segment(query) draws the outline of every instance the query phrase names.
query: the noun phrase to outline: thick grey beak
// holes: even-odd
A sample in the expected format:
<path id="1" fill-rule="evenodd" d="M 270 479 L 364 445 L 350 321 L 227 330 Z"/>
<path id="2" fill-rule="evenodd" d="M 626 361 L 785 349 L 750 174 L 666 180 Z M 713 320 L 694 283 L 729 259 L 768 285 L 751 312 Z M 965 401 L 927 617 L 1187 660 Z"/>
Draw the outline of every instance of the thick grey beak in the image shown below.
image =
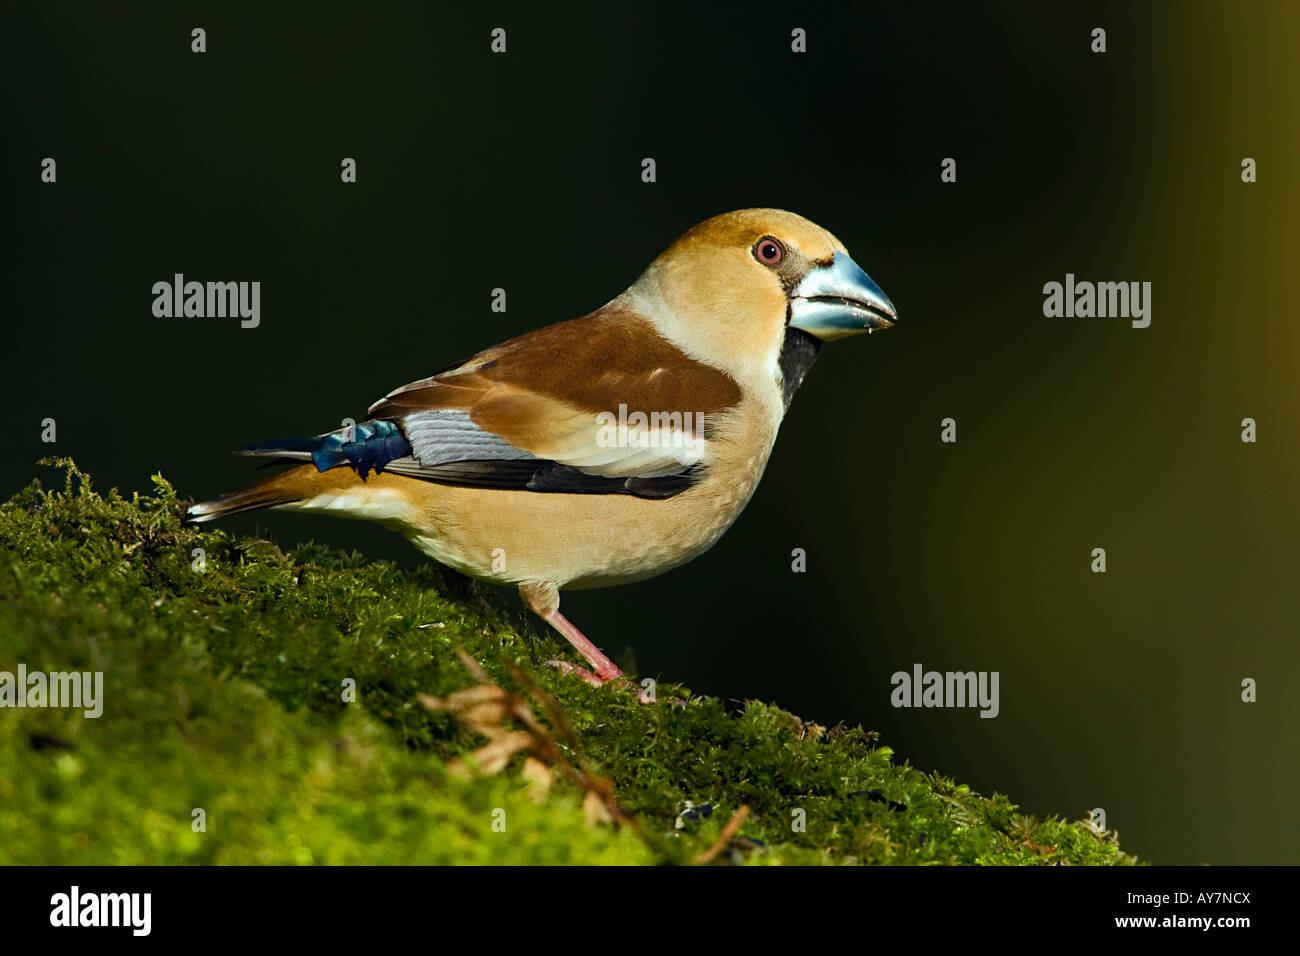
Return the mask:
<path id="1" fill-rule="evenodd" d="M 836 252 L 830 264 L 812 269 L 797 286 L 792 297 L 790 326 L 804 331 L 824 341 L 889 327 L 896 322 L 896 308 L 876 283 L 847 254 Z"/>

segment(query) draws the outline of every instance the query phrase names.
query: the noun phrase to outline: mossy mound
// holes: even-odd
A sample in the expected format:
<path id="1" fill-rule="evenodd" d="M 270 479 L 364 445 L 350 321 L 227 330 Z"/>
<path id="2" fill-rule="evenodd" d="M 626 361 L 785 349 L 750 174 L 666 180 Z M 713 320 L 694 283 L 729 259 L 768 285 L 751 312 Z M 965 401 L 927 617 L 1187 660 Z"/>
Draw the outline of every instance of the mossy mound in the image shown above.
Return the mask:
<path id="1" fill-rule="evenodd" d="M 61 492 L 34 483 L 0 507 L 0 671 L 103 672 L 103 714 L 93 719 L 74 709 L 0 708 L 0 864 L 344 863 L 676 863 L 1121 864 L 1135 861 L 1087 823 L 1027 817 L 1001 794 L 986 798 L 953 781 L 899 764 L 871 731 L 808 724 L 776 706 L 751 701 L 738 708 L 661 683 L 656 704 L 642 705 L 625 688 L 591 688 L 540 664 L 572 653 L 558 637 L 517 622 L 486 598 L 491 591 L 432 565 L 412 572 L 308 543 L 286 553 L 272 543 L 181 525 L 182 503 L 160 475 L 151 495 L 99 495 L 70 461 L 57 461 L 68 472 Z M 472 657 L 511 703 L 536 717 L 488 715 L 516 743 L 521 731 L 551 736 L 552 746 L 503 750 L 500 773 L 458 774 L 458 763 L 490 764 L 482 723 L 423 705 L 421 694 L 445 699 L 477 684 L 456 649 Z M 355 702 L 344 702 L 348 679 L 355 682 Z M 749 812 L 722 838 L 742 806 Z"/>

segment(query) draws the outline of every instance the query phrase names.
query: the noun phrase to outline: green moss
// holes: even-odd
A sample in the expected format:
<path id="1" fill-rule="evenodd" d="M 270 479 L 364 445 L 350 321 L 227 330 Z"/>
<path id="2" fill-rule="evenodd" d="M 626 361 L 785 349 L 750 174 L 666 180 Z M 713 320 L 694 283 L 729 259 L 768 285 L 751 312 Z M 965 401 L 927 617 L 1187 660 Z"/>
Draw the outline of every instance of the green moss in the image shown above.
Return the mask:
<path id="1" fill-rule="evenodd" d="M 742 804 L 753 810 L 719 860 L 756 863 L 1132 863 L 1111 834 L 1097 835 L 1083 821 L 1035 820 L 999 794 L 987 799 L 947 779 L 911 769 L 862 729 L 808 725 L 777 707 L 753 701 L 736 710 L 680 687 L 659 685 L 659 699 L 681 698 L 687 705 L 641 705 L 619 688 L 592 689 L 539 664 L 569 653 L 557 636 L 513 623 L 479 585 L 431 565 L 412 573 L 310 543 L 284 553 L 273 543 L 182 526 L 176 492 L 158 475 L 151 495 L 98 495 L 71 461 L 57 461 L 68 472 L 63 491 L 46 491 L 37 481 L 0 507 L 0 670 L 103 671 L 103 716 L 87 719 L 80 710 L 0 708 L 0 863 L 687 863 L 710 847 Z M 446 713 L 425 709 L 416 694 L 444 697 L 475 682 L 454 653 L 459 646 L 480 662 L 492 680 L 513 691 L 512 662 L 553 696 L 576 736 L 580 753 L 595 772 L 612 780 L 618 805 L 636 824 L 622 828 L 588 821 L 581 788 L 558 773 L 550 793 L 539 801 L 521 774 L 521 754 L 500 775 L 460 779 L 447 766 L 486 742 Z M 356 703 L 343 703 L 344 680 L 356 683 Z M 191 829 L 196 807 L 206 813 L 206 832 Z M 679 819 L 688 801 L 711 808 Z M 207 566 L 196 571 L 194 550 L 202 548 Z"/>

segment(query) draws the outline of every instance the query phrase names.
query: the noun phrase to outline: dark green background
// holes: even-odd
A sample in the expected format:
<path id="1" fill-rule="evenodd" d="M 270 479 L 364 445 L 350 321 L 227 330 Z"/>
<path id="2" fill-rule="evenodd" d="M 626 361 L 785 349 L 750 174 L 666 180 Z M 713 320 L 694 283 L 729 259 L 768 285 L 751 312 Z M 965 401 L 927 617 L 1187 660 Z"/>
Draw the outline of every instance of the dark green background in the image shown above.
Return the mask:
<path id="1" fill-rule="evenodd" d="M 771 698 L 816 721 L 865 723 L 914 763 L 1011 796 L 1030 811 L 1078 817 L 1100 806 L 1128 849 L 1156 863 L 1300 862 L 1297 816 L 1297 455 L 1295 242 L 1300 9 L 1285 4 L 865 5 L 854 11 L 758 5 L 733 13 L 653 3 L 583 13 L 567 5 L 355 8 L 113 4 L 10 7 L 3 32 L 6 167 L 14 241 L 6 261 L 4 399 L 9 425 L 0 478 L 5 495 L 28 482 L 41 455 L 70 454 L 104 486 L 142 490 L 156 470 L 199 499 L 249 482 L 256 472 L 227 451 L 255 439 L 322 432 L 396 387 L 515 334 L 590 311 L 618 293 L 681 231 L 716 212 L 763 204 L 793 209 L 836 233 L 901 310 L 895 330 L 828 346 L 793 405 L 760 491 L 722 543 L 692 565 L 639 586 L 567 596 L 564 611 L 611 653 L 633 647 L 639 669 L 723 696 Z M 920 661 L 928 668 L 1001 671 L 1001 715 L 891 709 L 889 675 Z M 1151 328 L 1135 331 L 1123 319 L 1045 319 L 1041 286 L 1070 272 L 1082 279 L 1153 282 Z M 261 280 L 263 321 L 153 318 L 151 285 L 178 272 L 199 280 Z M 266 514 L 226 523 L 232 532 L 266 528 L 284 543 L 313 538 L 414 565 L 420 556 L 382 528 L 322 518 Z M 489 30 L 507 28 L 508 54 L 489 54 Z M 358 159 L 359 183 L 339 183 L 341 157 Z M 1088 52 L 1092 27 L 1108 29 L 1109 53 Z M 58 159 L 57 185 L 38 182 L 42 157 Z M 1089 573 L 1091 548 L 1107 548 L 1109 573 Z M 788 51 L 792 27 L 808 29 L 808 54 Z M 1259 680 L 1259 703 L 1240 703 L 1242 677 Z M 940 183 L 939 161 L 957 157 L 959 182 Z M 959 443 L 940 444 L 939 421 L 957 419 Z M 192 27 L 208 29 L 208 53 L 189 52 Z M 790 573 L 791 548 L 808 549 L 808 573 Z M 1259 183 L 1240 182 L 1242 157 L 1259 161 Z M 57 445 L 39 442 L 42 418 L 58 420 Z M 1258 444 L 1239 441 L 1244 416 L 1259 421 Z M 509 291 L 508 313 L 488 310 L 495 286 Z M 658 183 L 640 182 L 644 156 L 658 160 Z"/>

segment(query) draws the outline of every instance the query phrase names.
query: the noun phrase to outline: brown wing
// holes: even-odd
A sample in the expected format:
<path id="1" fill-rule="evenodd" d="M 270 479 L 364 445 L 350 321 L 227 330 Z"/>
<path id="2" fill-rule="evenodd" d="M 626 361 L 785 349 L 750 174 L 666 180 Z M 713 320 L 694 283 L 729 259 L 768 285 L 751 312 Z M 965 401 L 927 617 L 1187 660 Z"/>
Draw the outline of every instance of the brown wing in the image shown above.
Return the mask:
<path id="1" fill-rule="evenodd" d="M 602 493 L 613 491 L 659 497 L 685 489 L 706 460 L 710 421 L 740 401 L 740 388 L 728 374 L 691 358 L 661 336 L 649 321 L 631 311 L 611 305 L 582 318 L 550 326 L 490 348 L 456 367 L 398 389 L 369 409 L 372 418 L 399 422 L 412 447 L 411 457 L 390 463 L 387 469 L 413 476 L 475 485 Z"/>

